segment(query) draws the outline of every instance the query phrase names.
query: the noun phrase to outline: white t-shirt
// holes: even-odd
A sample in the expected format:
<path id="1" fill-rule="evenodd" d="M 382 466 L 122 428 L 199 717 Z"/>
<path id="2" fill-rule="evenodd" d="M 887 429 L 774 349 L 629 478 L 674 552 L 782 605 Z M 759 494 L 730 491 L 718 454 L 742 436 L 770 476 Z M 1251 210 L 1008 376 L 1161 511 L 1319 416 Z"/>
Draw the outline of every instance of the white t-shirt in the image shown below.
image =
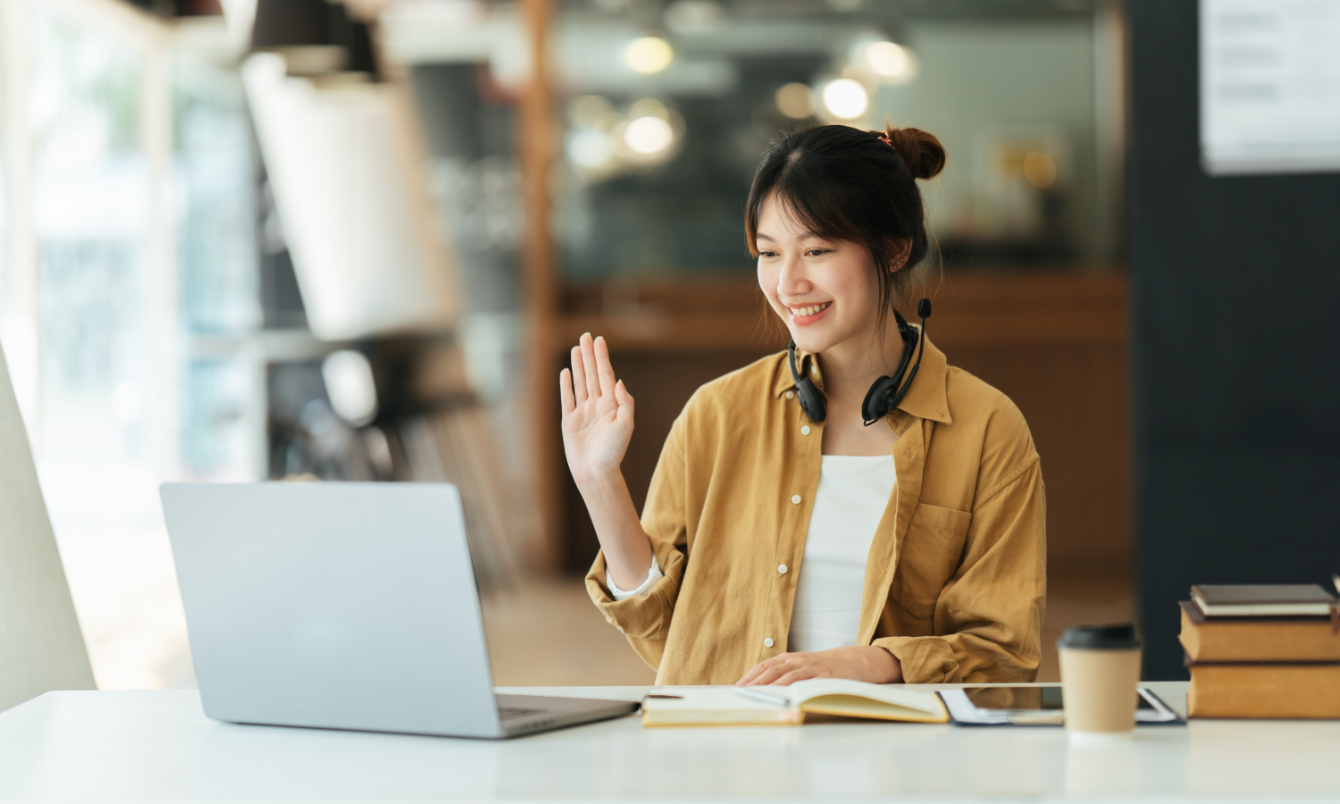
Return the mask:
<path id="1" fill-rule="evenodd" d="M 803 553 L 786 649 L 791 652 L 814 651 L 856 645 L 866 567 L 871 543 L 895 485 L 896 475 L 892 456 L 830 456 L 822 456 L 821 472 Z"/>
<path id="2" fill-rule="evenodd" d="M 824 650 L 856 644 L 868 551 L 897 480 L 892 455 L 878 456 L 822 456 L 821 472 L 800 568 L 788 640 L 789 652 Z M 663 575 L 654 554 L 646 579 L 635 589 L 626 592 L 617 587 L 607 573 L 606 584 L 616 601 L 647 593 Z"/>

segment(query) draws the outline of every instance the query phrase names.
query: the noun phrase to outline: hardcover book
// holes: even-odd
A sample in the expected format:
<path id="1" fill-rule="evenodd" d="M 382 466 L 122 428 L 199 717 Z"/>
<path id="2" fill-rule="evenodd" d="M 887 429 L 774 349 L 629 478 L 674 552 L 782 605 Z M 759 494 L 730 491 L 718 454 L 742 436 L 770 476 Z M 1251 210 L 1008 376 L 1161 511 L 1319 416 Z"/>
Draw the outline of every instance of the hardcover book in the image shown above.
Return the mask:
<path id="1" fill-rule="evenodd" d="M 1328 617 L 1225 617 L 1207 618 L 1195 604 L 1184 601 L 1179 603 L 1181 610 L 1181 631 L 1179 638 L 1190 662 L 1340 662 L 1340 632 Z"/>
<path id="2" fill-rule="evenodd" d="M 1191 599 L 1207 617 L 1252 617 L 1307 616 L 1330 617 L 1336 610 L 1336 599 L 1318 585 L 1197 585 L 1191 587 Z"/>
<path id="3" fill-rule="evenodd" d="M 1190 667 L 1191 679 L 1188 695 L 1188 713 L 1191 717 L 1228 718 L 1287 718 L 1328 719 L 1340 718 L 1340 663 L 1261 664 L 1240 663 L 1236 664 L 1194 664 Z"/>

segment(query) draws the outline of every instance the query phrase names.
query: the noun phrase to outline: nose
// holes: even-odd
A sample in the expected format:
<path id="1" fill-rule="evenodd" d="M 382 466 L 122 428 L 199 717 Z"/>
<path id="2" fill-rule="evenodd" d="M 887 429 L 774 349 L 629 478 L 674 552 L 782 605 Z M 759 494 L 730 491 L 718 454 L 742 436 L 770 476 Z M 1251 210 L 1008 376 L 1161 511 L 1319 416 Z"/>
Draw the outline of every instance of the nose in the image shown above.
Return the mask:
<path id="1" fill-rule="evenodd" d="M 778 275 L 777 292 L 781 298 L 794 298 L 810 292 L 813 287 L 805 273 L 803 260 L 796 254 L 784 254 Z"/>

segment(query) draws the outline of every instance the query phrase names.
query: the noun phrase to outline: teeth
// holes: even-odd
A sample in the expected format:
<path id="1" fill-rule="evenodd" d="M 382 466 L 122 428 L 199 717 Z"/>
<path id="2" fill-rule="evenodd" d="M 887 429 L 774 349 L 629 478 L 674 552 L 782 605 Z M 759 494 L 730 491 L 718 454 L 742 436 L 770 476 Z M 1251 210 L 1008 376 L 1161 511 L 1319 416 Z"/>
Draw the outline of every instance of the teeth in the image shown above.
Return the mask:
<path id="1" fill-rule="evenodd" d="M 831 303 L 832 302 L 815 305 L 803 308 L 793 308 L 793 314 L 797 317 L 803 317 L 816 314 L 827 308 Z"/>

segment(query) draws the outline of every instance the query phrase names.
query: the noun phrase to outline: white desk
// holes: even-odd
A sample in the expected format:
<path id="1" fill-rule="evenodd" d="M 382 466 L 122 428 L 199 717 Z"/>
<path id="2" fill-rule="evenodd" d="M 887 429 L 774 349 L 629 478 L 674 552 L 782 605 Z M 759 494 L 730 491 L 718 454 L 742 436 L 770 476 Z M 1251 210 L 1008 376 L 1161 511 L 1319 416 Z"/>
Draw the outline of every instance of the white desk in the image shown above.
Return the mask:
<path id="1" fill-rule="evenodd" d="M 1188 727 L 1143 727 L 1128 745 L 1100 748 L 1069 746 L 1063 730 L 1052 728 L 962 728 L 953 726 L 873 723 L 814 724 L 798 728 L 643 729 L 634 717 L 501 742 L 221 724 L 204 718 L 195 691 L 162 692 L 52 692 L 0 715 L 0 801 L 132 801 L 429 800 L 520 798 L 617 799 L 956 799 L 1175 798 L 1220 799 L 1340 798 L 1340 722 L 1196 721 Z M 509 689 L 505 692 L 638 699 L 647 688 Z M 1177 709 L 1184 705 L 1186 684 L 1151 684 Z"/>

